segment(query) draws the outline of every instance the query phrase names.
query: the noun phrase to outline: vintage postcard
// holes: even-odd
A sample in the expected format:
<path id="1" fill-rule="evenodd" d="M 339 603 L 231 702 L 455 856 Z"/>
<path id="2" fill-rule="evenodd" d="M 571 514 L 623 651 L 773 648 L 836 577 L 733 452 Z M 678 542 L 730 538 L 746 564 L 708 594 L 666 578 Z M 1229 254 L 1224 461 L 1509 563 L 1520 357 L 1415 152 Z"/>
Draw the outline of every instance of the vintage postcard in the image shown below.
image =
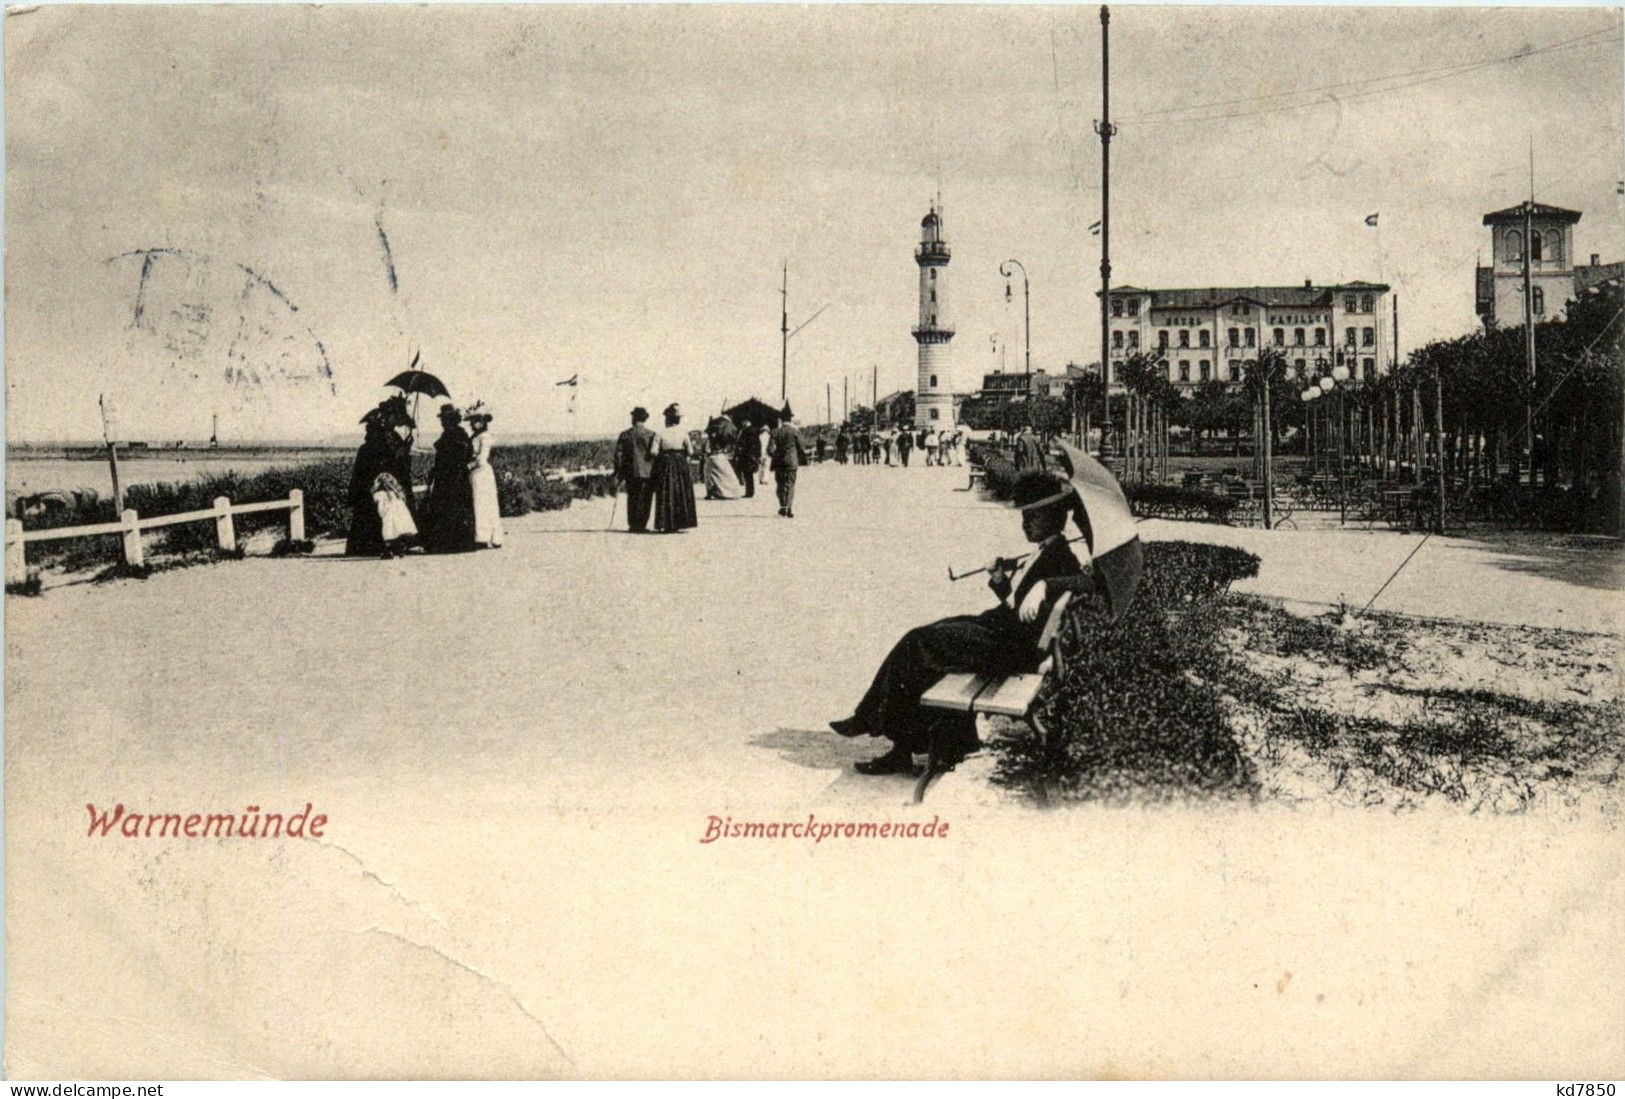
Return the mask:
<path id="1" fill-rule="evenodd" d="M 1621 470 L 1625 247 L 1621 13 L 1615 8 L 908 6 L 28 5 L 5 12 L 5 1070 L 10 1079 L 617 1078 L 1617 1078 L 1625 1065 Z"/>

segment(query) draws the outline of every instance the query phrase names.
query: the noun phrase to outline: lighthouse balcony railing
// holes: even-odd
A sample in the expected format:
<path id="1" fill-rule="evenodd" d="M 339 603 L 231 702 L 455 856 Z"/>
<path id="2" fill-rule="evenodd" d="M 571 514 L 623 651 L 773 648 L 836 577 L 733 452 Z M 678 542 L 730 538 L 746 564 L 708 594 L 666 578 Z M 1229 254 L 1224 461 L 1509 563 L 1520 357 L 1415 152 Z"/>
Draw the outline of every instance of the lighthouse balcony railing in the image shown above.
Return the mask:
<path id="1" fill-rule="evenodd" d="M 923 242 L 916 247 L 916 258 L 940 257 L 946 260 L 950 257 L 949 245 L 945 242 Z"/>
<path id="2" fill-rule="evenodd" d="M 939 337 L 945 340 L 955 335 L 955 330 L 951 326 L 937 325 L 916 326 L 911 331 L 915 337 L 925 336 L 930 337 Z"/>

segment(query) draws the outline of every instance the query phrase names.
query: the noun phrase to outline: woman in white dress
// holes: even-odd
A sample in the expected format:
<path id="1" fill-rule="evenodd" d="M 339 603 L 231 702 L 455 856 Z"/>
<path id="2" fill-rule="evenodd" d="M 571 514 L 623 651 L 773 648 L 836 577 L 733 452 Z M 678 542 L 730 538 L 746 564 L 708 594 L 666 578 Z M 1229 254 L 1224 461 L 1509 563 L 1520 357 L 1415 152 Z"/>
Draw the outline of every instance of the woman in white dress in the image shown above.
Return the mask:
<path id="1" fill-rule="evenodd" d="M 492 450 L 492 439 L 489 426 L 493 418 L 483 402 L 475 402 L 465 416 L 470 428 L 473 457 L 469 464 L 469 474 L 474 506 L 474 541 L 479 548 L 496 548 L 502 544 L 503 534 L 495 476 L 491 460 Z"/>

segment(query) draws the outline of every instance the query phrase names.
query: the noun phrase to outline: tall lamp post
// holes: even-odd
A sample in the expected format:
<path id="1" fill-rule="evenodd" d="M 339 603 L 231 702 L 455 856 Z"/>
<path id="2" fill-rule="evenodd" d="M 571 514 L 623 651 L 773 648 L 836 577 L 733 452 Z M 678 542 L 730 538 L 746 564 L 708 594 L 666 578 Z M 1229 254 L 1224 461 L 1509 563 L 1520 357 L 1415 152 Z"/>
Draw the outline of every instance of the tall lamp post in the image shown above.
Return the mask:
<path id="1" fill-rule="evenodd" d="M 1271 420 L 1271 362 L 1265 357 L 1245 360 L 1244 367 L 1253 388 L 1259 411 L 1255 423 L 1260 441 L 1254 450 L 1261 452 L 1263 488 L 1263 523 L 1266 530 L 1273 528 L 1273 465 L 1272 444 L 1273 426 Z"/>
<path id="2" fill-rule="evenodd" d="M 1337 423 L 1335 431 L 1337 444 L 1339 504 L 1340 523 L 1346 522 L 1346 450 L 1345 393 L 1351 374 L 1347 366 L 1340 361 L 1327 373 L 1328 361 L 1323 356 L 1315 361 L 1320 375 L 1317 384 L 1319 392 L 1330 394 L 1335 390 L 1337 397 L 1336 415 Z"/>
<path id="3" fill-rule="evenodd" d="M 1008 280 L 1012 278 L 1011 266 L 1020 270 L 1023 278 L 1024 296 L 1024 338 L 1025 370 L 1030 384 L 1031 372 L 1030 345 L 1030 285 L 1025 267 L 1019 260 L 1012 258 L 1001 264 L 999 268 L 1000 273 Z M 1013 289 L 1011 283 L 1007 280 L 1006 299 L 1009 303 L 1013 298 Z"/>

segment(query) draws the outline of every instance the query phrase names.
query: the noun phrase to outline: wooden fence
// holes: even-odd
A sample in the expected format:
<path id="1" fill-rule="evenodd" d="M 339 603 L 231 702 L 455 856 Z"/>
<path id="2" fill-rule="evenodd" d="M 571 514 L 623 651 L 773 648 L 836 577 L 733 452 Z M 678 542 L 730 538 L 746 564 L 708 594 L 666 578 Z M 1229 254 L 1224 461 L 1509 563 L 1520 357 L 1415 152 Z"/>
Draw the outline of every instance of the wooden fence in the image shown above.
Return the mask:
<path id="1" fill-rule="evenodd" d="M 106 535 L 122 536 L 124 562 L 133 568 L 144 564 L 143 531 L 194 522 L 213 521 L 216 525 L 218 548 L 229 553 L 236 549 L 234 516 L 283 510 L 288 511 L 288 540 L 297 542 L 305 540 L 305 513 L 302 490 L 295 489 L 284 499 L 233 505 L 227 497 L 216 497 L 213 508 L 141 519 L 134 509 L 125 509 L 117 522 L 25 531 L 19 519 L 8 519 L 6 523 L 4 572 L 7 584 L 24 580 L 27 572 L 25 554 L 26 543 Z"/>

